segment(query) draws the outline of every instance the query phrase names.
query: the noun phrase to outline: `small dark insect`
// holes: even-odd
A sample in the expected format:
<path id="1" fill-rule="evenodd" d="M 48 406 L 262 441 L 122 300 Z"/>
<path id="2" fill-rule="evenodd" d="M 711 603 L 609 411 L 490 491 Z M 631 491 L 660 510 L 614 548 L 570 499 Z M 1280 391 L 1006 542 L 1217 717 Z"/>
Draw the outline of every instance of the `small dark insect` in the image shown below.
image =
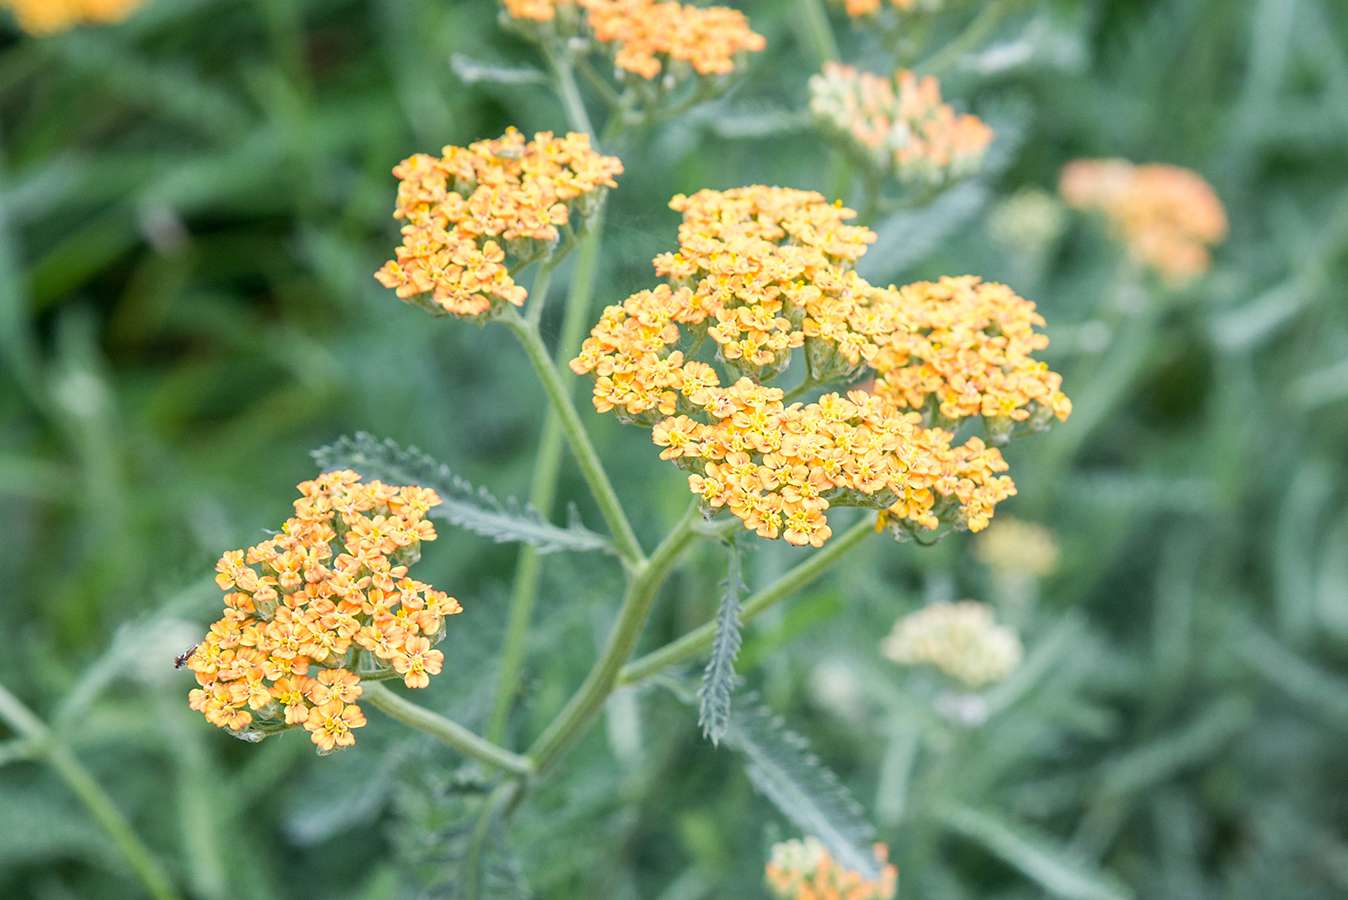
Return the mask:
<path id="1" fill-rule="evenodd" d="M 200 644 L 195 644 L 174 658 L 174 670 L 182 669 L 186 664 L 188 660 Z"/>

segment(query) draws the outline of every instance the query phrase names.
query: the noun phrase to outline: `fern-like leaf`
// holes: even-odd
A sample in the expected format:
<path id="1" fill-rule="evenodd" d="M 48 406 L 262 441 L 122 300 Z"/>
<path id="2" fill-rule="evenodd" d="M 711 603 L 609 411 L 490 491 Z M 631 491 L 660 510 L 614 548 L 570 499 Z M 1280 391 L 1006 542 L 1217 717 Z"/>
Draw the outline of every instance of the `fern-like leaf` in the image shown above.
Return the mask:
<path id="1" fill-rule="evenodd" d="M 728 555 L 728 569 L 716 621 L 716 632 L 709 661 L 705 669 L 699 693 L 699 723 L 705 736 L 716 746 L 725 734 L 730 718 L 733 694 L 736 686 L 735 661 L 741 646 L 740 619 L 741 600 L 745 588 L 741 574 L 741 559 L 739 549 L 733 538 L 727 541 Z"/>
<path id="2" fill-rule="evenodd" d="M 802 737 L 787 728 L 781 718 L 759 702 L 755 695 L 749 694 L 743 697 L 736 715 L 728 724 L 725 734 L 726 744 L 746 756 L 748 776 L 755 787 L 804 833 L 820 840 L 840 864 L 870 879 L 880 875 L 872 850 L 876 833 L 859 806 L 834 774 L 818 760 Z"/>
<path id="3" fill-rule="evenodd" d="M 313 451 L 312 455 L 318 466 L 325 470 L 349 468 L 368 478 L 401 484 L 414 484 L 434 489 L 444 502 L 431 510 L 430 515 L 501 543 L 514 542 L 532 545 L 539 553 L 612 551 L 611 545 L 605 537 L 583 527 L 573 510 L 567 527 L 555 525 L 545 519 L 536 509 L 512 499 L 502 501 L 483 488 L 475 487 L 415 447 L 404 448 L 390 440 L 380 440 L 362 431 Z"/>

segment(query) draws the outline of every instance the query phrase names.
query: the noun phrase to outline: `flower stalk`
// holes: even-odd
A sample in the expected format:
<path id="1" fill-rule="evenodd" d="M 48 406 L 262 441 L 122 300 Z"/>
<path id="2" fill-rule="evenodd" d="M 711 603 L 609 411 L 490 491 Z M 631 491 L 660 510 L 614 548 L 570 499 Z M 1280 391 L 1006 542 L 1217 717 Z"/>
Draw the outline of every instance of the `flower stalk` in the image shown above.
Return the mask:
<path id="1" fill-rule="evenodd" d="M 578 414 L 566 384 L 554 365 L 537 329 L 510 307 L 503 307 L 497 319 L 510 329 L 525 351 L 539 378 L 558 417 L 562 431 L 590 488 L 613 537 L 617 550 L 629 568 L 638 569 L 646 561 L 639 542 Z"/>
<path id="2" fill-rule="evenodd" d="M 157 900 L 176 900 L 179 896 L 167 874 L 102 787 L 84 765 L 61 743 L 44 722 L 6 688 L 0 685 L 0 718 L 17 734 L 29 743 L 28 749 L 48 762 L 118 847 L 149 895 Z"/>
<path id="3" fill-rule="evenodd" d="M 683 551 L 698 533 L 695 526 L 700 517 L 698 504 L 694 502 L 649 558 L 633 571 L 624 600 L 603 651 L 580 688 L 553 722 L 536 741 L 528 754 L 536 763 L 540 773 L 545 773 L 578 738 L 618 683 L 621 669 L 631 656 L 660 590 Z"/>
<path id="4" fill-rule="evenodd" d="M 740 613 L 740 622 L 744 625 L 824 574 L 875 530 L 873 518 L 867 517 L 835 537 L 807 560 L 788 571 L 771 584 L 749 597 L 744 603 Z M 690 661 L 710 648 L 715 636 L 715 621 L 710 621 L 680 638 L 624 666 L 618 677 L 619 685 L 632 685 L 643 681 L 673 666 Z"/>
<path id="5" fill-rule="evenodd" d="M 381 684 L 366 684 L 362 698 L 392 718 L 426 734 L 480 762 L 513 775 L 526 778 L 533 774 L 535 768 L 530 760 L 496 745 L 455 722 L 406 699 Z"/>

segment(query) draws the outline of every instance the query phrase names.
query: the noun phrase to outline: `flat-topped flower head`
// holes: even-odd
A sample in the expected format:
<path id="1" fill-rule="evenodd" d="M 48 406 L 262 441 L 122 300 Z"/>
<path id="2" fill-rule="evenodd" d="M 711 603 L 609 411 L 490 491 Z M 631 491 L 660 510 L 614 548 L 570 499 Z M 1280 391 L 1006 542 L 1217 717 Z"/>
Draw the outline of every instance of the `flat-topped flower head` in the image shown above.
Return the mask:
<path id="1" fill-rule="evenodd" d="M 689 76 L 706 78 L 731 75 L 747 54 L 763 51 L 766 45 L 764 37 L 753 31 L 745 14 L 727 6 L 705 6 L 660 0 L 503 0 L 506 15 L 523 32 L 541 40 L 578 37 L 588 38 L 592 47 L 610 54 L 617 76 L 651 82 L 658 78 L 676 80 Z"/>
<path id="2" fill-rule="evenodd" d="M 982 416 L 992 437 L 1000 443 L 1018 426 L 1042 430 L 1052 419 L 1067 420 L 1072 405 L 1061 389 L 1061 377 L 1032 355 L 1048 346 L 1048 338 L 1036 329 L 1046 324 L 1033 303 L 1020 297 L 1005 285 L 985 282 L 973 275 L 910 284 L 900 289 L 900 302 L 914 329 L 893 339 L 871 362 L 880 375 L 875 391 L 901 407 L 930 410 L 942 423 L 953 423 L 970 416 Z"/>
<path id="3" fill-rule="evenodd" d="M 443 653 L 430 647 L 444 636 L 444 618 L 462 611 L 457 600 L 408 576 L 408 566 L 419 558 L 420 543 L 437 537 L 426 512 L 442 501 L 433 490 L 363 481 L 354 471 L 333 471 L 299 485 L 293 514 L 274 536 L 245 550 L 228 551 L 218 561 L 216 582 L 225 593 L 223 615 L 186 660 L 200 687 L 190 692 L 189 704 L 211 723 L 250 740 L 302 725 L 322 753 L 354 744 L 353 730 L 366 724 L 357 702 L 362 693 L 361 677 L 401 675 L 408 687 L 424 687 L 442 669 Z"/>
<path id="4" fill-rule="evenodd" d="M 688 471 L 689 488 L 709 510 L 727 509 L 761 537 L 820 547 L 831 535 L 827 509 L 850 506 L 883 511 L 897 537 L 934 537 L 953 527 L 976 531 L 986 526 L 997 504 L 1016 491 L 1001 453 L 975 437 L 955 445 L 953 430 L 932 426 L 937 415 L 926 403 L 901 403 L 894 390 L 827 392 L 809 402 L 793 402 L 772 382 L 798 358 L 804 370 L 803 390 L 883 375 L 913 381 L 904 370 L 931 368 L 915 338 L 960 324 L 923 306 L 924 292 L 870 286 L 853 268 L 875 235 L 849 222 L 855 213 L 810 191 L 755 186 L 675 197 L 670 205 L 683 214 L 678 251 L 659 255 L 653 262 L 665 282 L 606 309 L 572 364 L 574 372 L 594 374 L 594 408 L 650 428 L 661 457 Z M 960 338 L 993 362 L 1028 350 L 982 320 L 973 319 Z M 1013 393 L 1032 414 L 1041 392 L 1020 383 L 1030 376 L 982 378 L 1000 417 Z M 1015 317 L 1007 313 L 1004 327 L 1014 334 Z"/>
<path id="5" fill-rule="evenodd" d="M 810 111 L 822 128 L 880 174 L 905 182 L 938 185 L 977 172 L 994 135 L 990 128 L 974 115 L 960 115 L 941 100 L 939 84 L 935 76 L 917 76 L 903 69 L 891 77 L 877 76 L 840 63 L 830 63 L 810 80 Z"/>
<path id="6" fill-rule="evenodd" d="M 1019 666 L 1022 656 L 1022 646 L 1015 630 L 996 624 L 990 607 L 972 600 L 953 603 L 933 603 L 900 619 L 882 645 L 882 652 L 893 662 L 905 666 L 928 665 L 974 690 L 1003 680 Z"/>
<path id="7" fill-rule="evenodd" d="M 819 840 L 811 836 L 774 844 L 765 872 L 765 882 L 773 897 L 779 900 L 891 900 L 896 896 L 898 875 L 897 868 L 888 862 L 888 847 L 878 843 L 872 849 L 881 874 L 873 880 L 860 873 L 845 868 L 837 862 Z"/>
<path id="8" fill-rule="evenodd" d="M 1163 164 L 1137 165 L 1122 159 L 1090 159 L 1073 161 L 1062 169 L 1059 187 L 1063 199 L 1070 207 L 1101 213 L 1125 245 L 1131 258 L 1171 283 L 1183 283 L 1206 272 L 1211 266 L 1211 250 L 1225 239 L 1228 226 L 1224 207 L 1210 185 L 1198 174 L 1190 170 Z"/>
<path id="9" fill-rule="evenodd" d="M 724 76 L 732 73 L 743 56 L 762 51 L 766 45 L 765 38 L 752 30 L 743 12 L 724 6 L 700 6 L 675 2 L 653 2 L 649 0 L 579 0 L 586 11 L 588 25 L 595 41 L 612 49 L 614 65 L 619 71 L 647 80 L 666 74 L 677 75 L 679 70 L 689 70 L 699 76 Z"/>
<path id="10" fill-rule="evenodd" d="M 465 148 L 446 146 L 439 158 L 421 153 L 404 160 L 392 172 L 400 181 L 394 217 L 403 222 L 401 246 L 374 277 L 401 298 L 434 312 L 469 317 L 482 316 L 504 302 L 521 307 L 528 293 L 513 278 L 520 268 L 553 252 L 563 233 L 581 225 L 596 210 L 622 170 L 621 160 L 595 152 L 586 134 L 572 133 L 561 137 L 543 131 L 530 140 L 512 127 L 500 139 L 479 141 Z"/>
<path id="11" fill-rule="evenodd" d="M 46 36 L 61 33 L 81 25 L 105 25 L 123 21 L 140 7 L 142 0 L 0 0 L 0 7 L 11 9 L 20 28 L 33 36 Z"/>

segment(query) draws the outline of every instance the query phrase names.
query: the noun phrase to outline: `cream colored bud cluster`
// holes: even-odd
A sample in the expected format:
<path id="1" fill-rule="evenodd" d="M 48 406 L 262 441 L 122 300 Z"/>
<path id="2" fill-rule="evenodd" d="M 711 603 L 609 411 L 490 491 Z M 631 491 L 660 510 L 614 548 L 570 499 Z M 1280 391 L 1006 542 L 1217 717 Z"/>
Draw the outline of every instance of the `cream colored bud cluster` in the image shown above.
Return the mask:
<path id="1" fill-rule="evenodd" d="M 994 525 L 980 535 L 974 545 L 975 554 L 980 562 L 997 572 L 1005 575 L 1041 578 L 1051 575 L 1058 567 L 1060 556 L 1059 544 L 1049 530 L 1037 524 L 1009 517 L 1000 517 Z"/>
<path id="2" fill-rule="evenodd" d="M 892 661 L 901 665 L 928 665 L 974 690 L 1003 680 L 1019 666 L 1022 656 L 1022 644 L 1014 630 L 997 624 L 989 607 L 973 600 L 953 603 L 933 603 L 900 619 L 882 644 L 882 652 Z"/>
<path id="3" fill-rule="evenodd" d="M 891 77 L 877 76 L 840 63 L 827 63 L 822 73 L 811 77 L 809 108 L 819 125 L 878 172 L 904 182 L 938 185 L 973 174 L 979 169 L 993 137 L 993 131 L 976 116 L 958 114 L 942 100 L 937 78 L 901 70 Z"/>

